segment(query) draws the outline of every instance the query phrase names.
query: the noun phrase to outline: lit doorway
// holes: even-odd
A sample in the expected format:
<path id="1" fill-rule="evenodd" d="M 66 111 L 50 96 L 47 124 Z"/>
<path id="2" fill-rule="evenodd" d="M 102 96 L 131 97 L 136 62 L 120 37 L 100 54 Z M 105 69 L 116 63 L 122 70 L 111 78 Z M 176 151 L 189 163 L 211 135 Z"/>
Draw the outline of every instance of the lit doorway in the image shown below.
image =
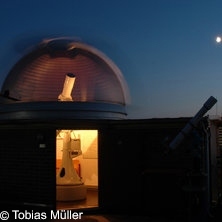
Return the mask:
<path id="1" fill-rule="evenodd" d="M 56 183 L 57 209 L 69 209 L 98 208 L 98 130 L 90 130 L 68 129 L 58 129 L 56 133 Z M 73 185 L 73 181 L 66 180 L 65 183 L 60 186 L 60 182 L 63 183 L 64 175 L 69 176 L 74 170 L 77 175 L 76 180 L 81 181 L 78 189 L 75 194 L 76 184 Z M 64 153 L 67 148 L 68 152 L 68 156 L 64 157 Z M 71 165 L 66 165 L 67 158 Z M 58 187 L 62 187 L 66 191 L 62 190 L 58 189 Z M 69 170 L 73 167 L 72 171 Z M 65 195 L 62 194 L 65 192 Z"/>

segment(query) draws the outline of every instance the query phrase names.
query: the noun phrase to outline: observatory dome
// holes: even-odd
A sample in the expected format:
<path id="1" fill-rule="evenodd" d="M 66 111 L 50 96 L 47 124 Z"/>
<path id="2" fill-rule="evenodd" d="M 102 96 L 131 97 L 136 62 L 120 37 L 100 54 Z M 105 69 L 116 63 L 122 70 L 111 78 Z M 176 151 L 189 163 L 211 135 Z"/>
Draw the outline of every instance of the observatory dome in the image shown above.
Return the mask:
<path id="1" fill-rule="evenodd" d="M 100 51 L 90 46 L 83 43 L 73 41 L 69 39 L 54 39 L 50 40 L 45 40 L 32 51 L 17 62 L 13 68 L 12 68 L 2 86 L 2 94 L 19 101 L 27 102 L 30 101 L 56 101 L 62 90 L 66 73 L 73 73 L 76 77 L 75 86 L 72 92 L 73 101 L 84 102 L 104 102 L 122 104 L 126 104 L 128 99 L 128 90 L 122 74 L 116 65 Z"/>
<path id="2" fill-rule="evenodd" d="M 44 40 L 23 57 L 13 66 L 2 85 L 1 93 L 3 97 L 18 102 L 27 103 L 32 102 L 57 102 L 59 94 L 62 92 L 64 84 L 65 77 L 67 73 L 71 73 L 75 75 L 75 84 L 71 94 L 73 101 L 68 103 L 82 103 L 95 103 L 101 107 L 101 104 L 111 104 L 124 107 L 129 101 L 129 93 L 127 85 L 121 72 L 117 66 L 106 56 L 102 52 L 87 44 L 67 38 L 56 38 L 52 39 Z M 114 108 L 116 113 L 116 108 Z"/>

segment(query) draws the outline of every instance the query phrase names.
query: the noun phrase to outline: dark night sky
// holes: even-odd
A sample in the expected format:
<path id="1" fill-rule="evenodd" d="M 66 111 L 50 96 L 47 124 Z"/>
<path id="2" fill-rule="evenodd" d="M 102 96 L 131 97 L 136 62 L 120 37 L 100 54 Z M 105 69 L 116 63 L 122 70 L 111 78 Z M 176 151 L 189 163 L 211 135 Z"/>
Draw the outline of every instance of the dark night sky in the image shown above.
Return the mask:
<path id="1" fill-rule="evenodd" d="M 128 109 L 129 118 L 179 117 L 193 116 L 211 95 L 218 99 L 217 105 L 210 111 L 210 115 L 221 115 L 222 111 L 222 46 L 215 42 L 216 36 L 222 34 L 222 1 L 216 0 L 125 0 L 118 1 L 98 0 L 31 0 L 0 0 L 0 27 L 1 31 L 0 52 L 0 84 L 2 84 L 11 67 L 25 54 L 30 47 L 38 43 L 43 39 L 62 36 L 75 37 L 105 53 L 121 70 L 128 84 L 131 96 L 131 104 Z"/>

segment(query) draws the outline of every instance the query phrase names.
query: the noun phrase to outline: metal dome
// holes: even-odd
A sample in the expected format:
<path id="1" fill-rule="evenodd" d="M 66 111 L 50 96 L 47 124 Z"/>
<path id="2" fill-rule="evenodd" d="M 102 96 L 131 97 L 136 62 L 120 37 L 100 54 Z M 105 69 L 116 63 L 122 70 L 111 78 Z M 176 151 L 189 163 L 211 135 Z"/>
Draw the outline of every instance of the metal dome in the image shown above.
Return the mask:
<path id="1" fill-rule="evenodd" d="M 52 39 L 46 40 L 41 43 L 34 49 L 16 63 L 9 73 L 2 86 L 1 93 L 5 96 L 22 102 L 57 101 L 58 97 L 62 90 L 66 73 L 74 73 L 76 77 L 75 86 L 72 92 L 72 97 L 74 102 L 102 102 L 126 105 L 129 101 L 129 95 L 127 86 L 121 72 L 115 64 L 101 52 L 93 47 L 83 43 L 75 41 L 71 39 L 59 38 L 61 39 Z"/>
<path id="2" fill-rule="evenodd" d="M 8 121 L 13 120 L 30 120 L 30 121 L 42 119 L 109 119 L 123 119 L 127 115 L 125 110 L 126 106 L 129 102 L 129 93 L 127 85 L 121 72 L 115 64 L 101 52 L 93 47 L 80 42 L 65 38 L 57 38 L 53 39 L 45 40 L 38 45 L 30 52 L 20 59 L 12 68 L 5 80 L 2 86 L 0 99 L 1 103 L 0 112 L 0 120 Z M 66 76 L 75 76 L 75 84 L 71 91 L 69 96 L 71 99 L 61 102 L 59 98 L 64 89 Z"/>

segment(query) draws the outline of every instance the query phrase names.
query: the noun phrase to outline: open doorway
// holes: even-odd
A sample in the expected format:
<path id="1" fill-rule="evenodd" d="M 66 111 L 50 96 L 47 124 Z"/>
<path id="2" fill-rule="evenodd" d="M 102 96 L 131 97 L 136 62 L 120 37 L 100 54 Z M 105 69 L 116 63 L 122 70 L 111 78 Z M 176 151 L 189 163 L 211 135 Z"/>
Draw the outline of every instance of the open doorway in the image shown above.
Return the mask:
<path id="1" fill-rule="evenodd" d="M 56 182 L 57 209 L 73 209 L 94 208 L 98 208 L 98 130 L 90 130 L 68 129 L 58 129 L 56 132 Z M 65 177 L 65 173 L 67 177 L 67 181 L 63 182 Z M 70 181 L 70 176 L 74 181 Z M 66 151 L 67 154 L 66 157 L 64 156 Z M 78 184 L 76 185 L 75 183 L 76 179 Z M 72 174 L 78 175 L 73 177 Z M 70 164 L 66 165 L 68 161 Z M 60 189 L 61 186 L 62 192 Z"/>

